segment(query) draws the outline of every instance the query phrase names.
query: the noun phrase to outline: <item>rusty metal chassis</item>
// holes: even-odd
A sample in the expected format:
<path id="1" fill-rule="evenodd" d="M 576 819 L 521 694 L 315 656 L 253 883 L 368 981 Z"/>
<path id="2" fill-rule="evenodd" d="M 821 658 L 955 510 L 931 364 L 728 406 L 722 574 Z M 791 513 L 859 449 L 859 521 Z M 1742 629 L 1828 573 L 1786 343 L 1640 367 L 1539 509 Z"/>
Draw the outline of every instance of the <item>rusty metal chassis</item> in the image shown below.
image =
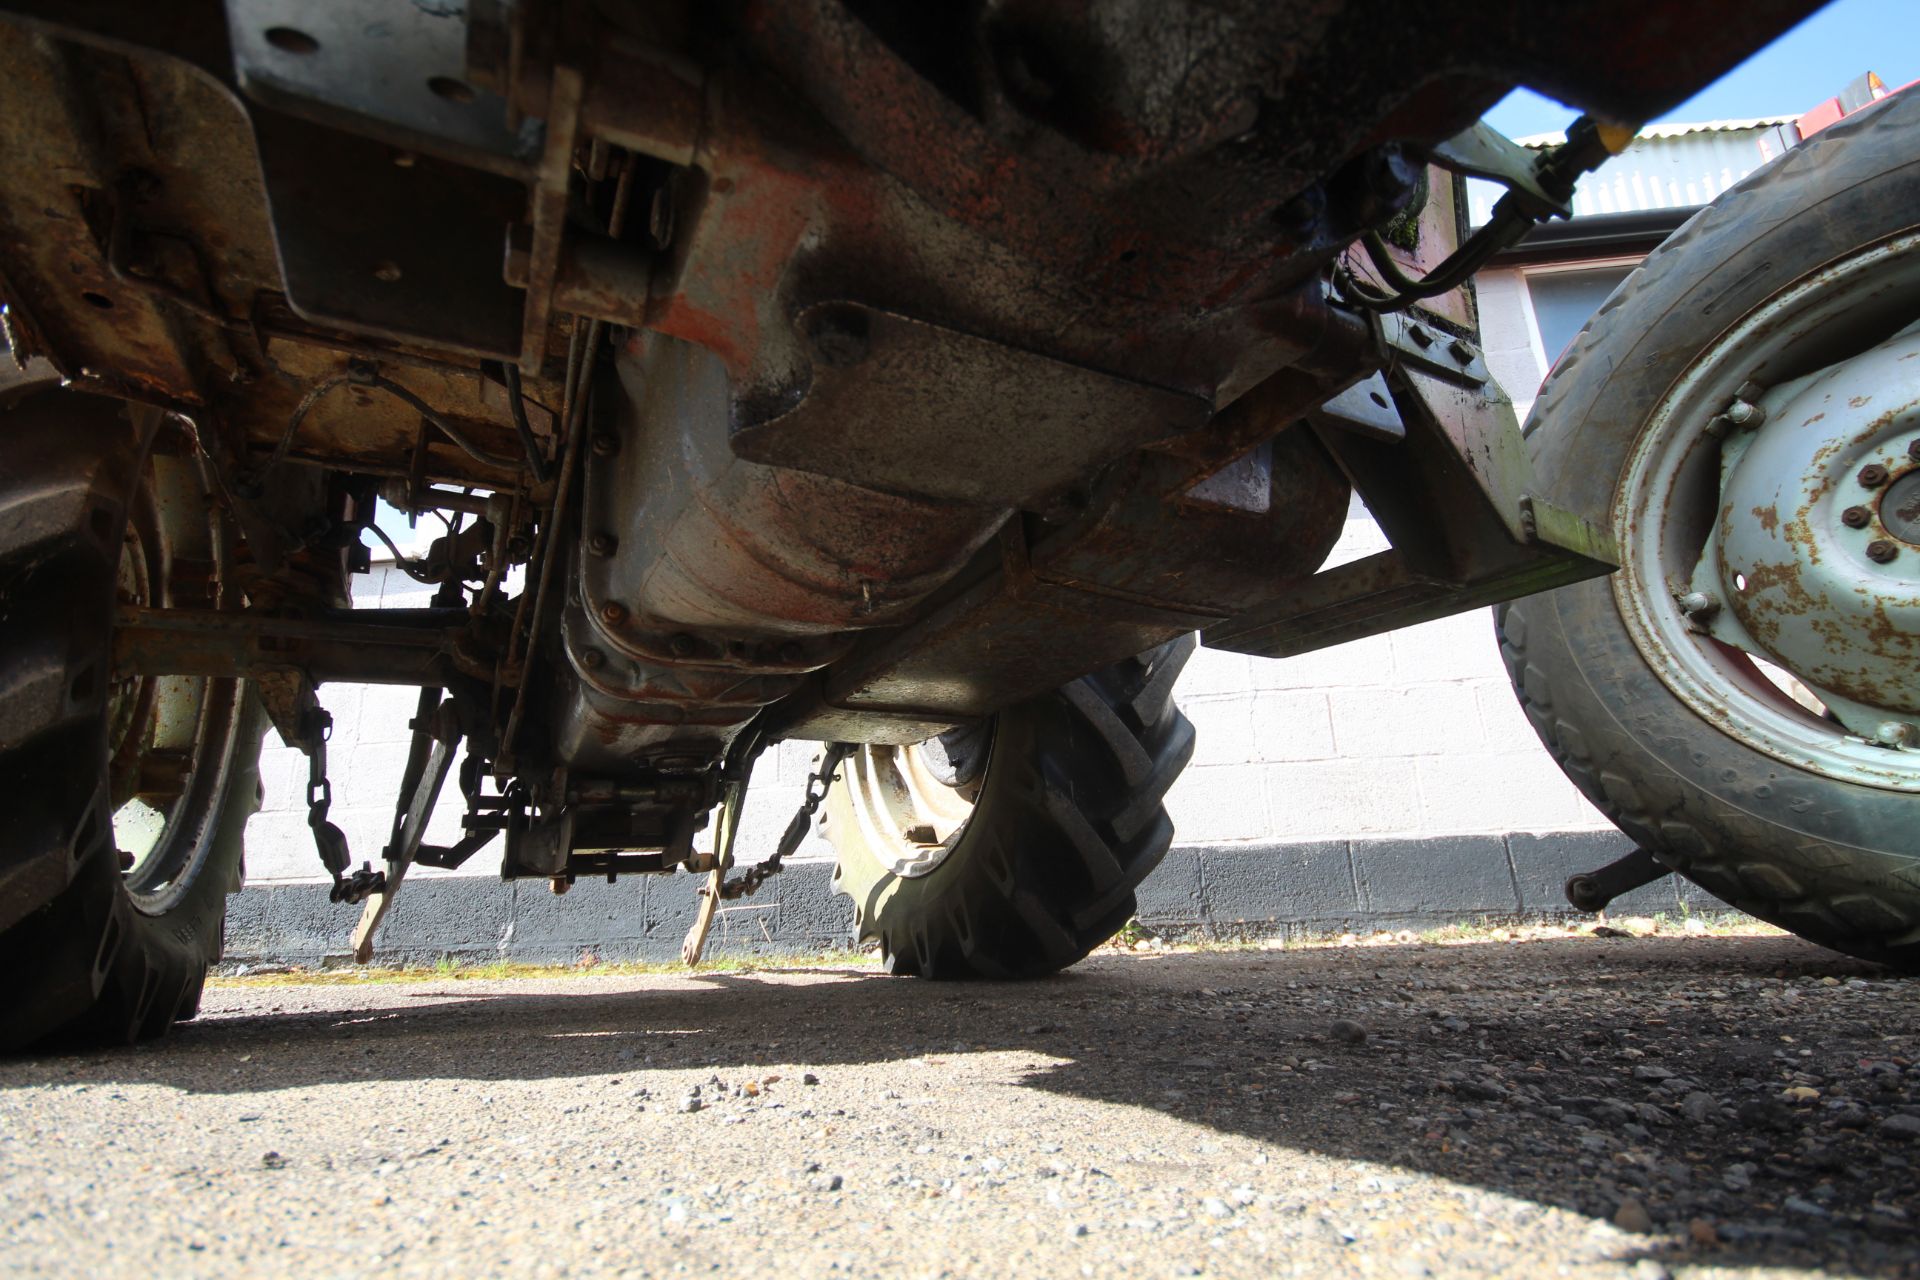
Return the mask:
<path id="1" fill-rule="evenodd" d="M 595 772 L 657 775 L 771 736 L 904 741 L 980 715 L 1183 631 L 1247 653 L 1289 654 L 1605 571 L 1612 549 L 1594 524 L 1536 502 L 1512 415 L 1475 349 L 1472 304 L 1456 296 L 1417 318 L 1365 316 L 1332 295 L 1327 268 L 1410 199 L 1424 162 L 1512 84 L 1525 81 L 1621 119 L 1644 119 L 1707 80 L 1811 7 L 1808 0 L 1727 0 L 1674 13 L 1666 2 L 1398 6 L 1390 33 L 1358 2 L 1305 19 L 1284 4 L 1161 6 L 1105 18 L 1033 1 L 991 6 L 948 31 L 954 12 L 810 0 L 707 6 L 475 3 L 456 41 L 422 17 L 415 72 L 437 71 L 439 103 L 367 95 L 368 77 L 341 79 L 366 31 L 327 7 L 4 0 L 13 19 L 93 51 L 78 63 L 192 114 L 219 114 L 253 158 L 232 172 L 263 204 L 277 271 L 211 252 L 206 209 L 177 203 L 193 176 L 159 144 L 133 165 L 99 140 L 128 132 L 112 119 L 43 166 L 87 174 L 7 209 L 72 204 L 48 259 L 6 258 L 13 337 L 78 382 L 193 416 L 258 563 L 275 573 L 291 534 L 276 501 L 235 482 L 272 447 L 304 389 L 370 360 L 484 447 L 465 454 L 380 398 L 346 394 L 318 409 L 289 459 L 295 466 L 513 494 L 538 515 L 586 606 L 529 622 L 554 679 L 523 668 L 496 626 L 452 611 L 331 613 L 311 601 L 236 614 L 128 612 L 115 647 L 128 668 L 246 676 L 283 689 L 275 717 L 286 734 L 314 684 L 343 679 L 494 690 L 477 745 L 526 777 L 568 755 Z M 719 564 L 712 599 L 645 588 L 701 516 L 619 469 L 651 435 L 719 430 L 700 496 L 811 502 L 814 521 Z M 583 458 L 584 516 L 564 506 L 572 469 L 549 487 L 487 461 L 517 449 L 499 364 L 523 374 L 550 455 Z M 1395 550 L 1315 577 L 1352 485 L 1386 527 Z M 560 416 L 576 383 L 563 352 L 602 330 L 615 335 L 593 411 Z M 523 758 L 499 704 L 537 686 L 539 725 Z M 677 367 L 691 390 L 638 414 L 643 389 Z M 270 14 L 318 28 L 314 49 L 271 38 Z M 1458 228 L 1442 224 L 1406 265 L 1429 268 Z M 616 170 L 636 216 L 607 221 Z M 76 121 L 85 74 L 53 85 Z"/>

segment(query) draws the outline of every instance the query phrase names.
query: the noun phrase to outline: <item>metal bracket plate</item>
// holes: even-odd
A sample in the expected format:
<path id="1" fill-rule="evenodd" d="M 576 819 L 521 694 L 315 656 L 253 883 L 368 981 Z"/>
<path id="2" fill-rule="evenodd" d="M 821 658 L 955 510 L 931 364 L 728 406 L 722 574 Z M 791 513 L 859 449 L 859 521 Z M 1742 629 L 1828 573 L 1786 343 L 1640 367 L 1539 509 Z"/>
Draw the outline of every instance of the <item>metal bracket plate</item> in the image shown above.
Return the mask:
<path id="1" fill-rule="evenodd" d="M 424 156 L 396 165 L 393 147 L 274 110 L 259 107 L 251 113 L 289 305 L 302 317 L 318 324 L 495 359 L 519 358 L 525 293 L 504 283 L 500 265 L 508 227 L 525 212 L 526 192 L 518 181 Z"/>
<path id="2" fill-rule="evenodd" d="M 280 110 L 507 176 L 525 176 L 539 156 L 543 129 L 537 120 L 510 129 L 505 100 L 466 81 L 466 14 L 464 4 L 433 4 L 404 0 L 226 0 L 235 79 L 248 98 Z"/>
<path id="3" fill-rule="evenodd" d="M 1110 461 L 1146 444 L 1201 427 L 1211 418 L 1211 405 L 1198 396 L 1134 381 L 854 302 L 819 303 L 801 312 L 797 327 L 811 338 L 812 377 L 796 404 L 773 416 L 736 425 L 731 441 L 737 455 L 750 461 L 810 471 L 890 492 L 997 507 L 1026 505 L 1078 482 L 1096 462 Z"/>

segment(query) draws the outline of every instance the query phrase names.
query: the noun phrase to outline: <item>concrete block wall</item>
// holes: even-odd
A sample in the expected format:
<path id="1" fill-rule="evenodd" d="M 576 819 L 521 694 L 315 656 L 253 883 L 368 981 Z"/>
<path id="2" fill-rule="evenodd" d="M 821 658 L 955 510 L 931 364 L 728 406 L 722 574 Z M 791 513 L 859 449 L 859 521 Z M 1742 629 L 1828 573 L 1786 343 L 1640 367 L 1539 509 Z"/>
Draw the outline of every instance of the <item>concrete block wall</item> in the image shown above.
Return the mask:
<path id="1" fill-rule="evenodd" d="M 1541 341 L 1531 299 L 1522 270 L 1510 268 L 1486 268 L 1476 275 L 1474 283 L 1480 310 L 1481 333 L 1484 355 L 1490 371 L 1512 401 L 1519 420 L 1524 422 L 1551 363 Z"/>
<path id="2" fill-rule="evenodd" d="M 1500 659 L 1489 611 L 1476 611 L 1280 661 L 1204 649 L 1197 651 L 1175 694 L 1198 731 L 1194 761 L 1167 798 L 1180 845 L 1281 844 L 1377 835 L 1419 839 L 1462 835 L 1612 830 L 1609 823 L 1572 786 L 1543 749 L 1516 703 Z M 1356 513 L 1333 557 L 1339 563 L 1385 549 L 1386 541 L 1365 513 Z"/>

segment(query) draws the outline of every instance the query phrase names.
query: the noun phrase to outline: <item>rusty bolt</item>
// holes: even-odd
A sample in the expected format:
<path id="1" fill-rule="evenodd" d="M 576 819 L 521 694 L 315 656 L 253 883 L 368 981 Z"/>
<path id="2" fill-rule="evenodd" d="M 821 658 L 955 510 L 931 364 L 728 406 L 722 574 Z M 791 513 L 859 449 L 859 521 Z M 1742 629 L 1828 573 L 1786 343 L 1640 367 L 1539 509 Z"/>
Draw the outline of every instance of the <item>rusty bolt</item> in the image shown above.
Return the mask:
<path id="1" fill-rule="evenodd" d="M 590 447 L 595 455 L 602 456 L 610 456 L 618 452 L 620 446 L 619 439 L 613 432 L 601 431 L 593 434 Z"/>
<path id="2" fill-rule="evenodd" d="M 626 620 L 628 612 L 625 606 L 615 601 L 610 601 L 602 605 L 600 612 L 601 620 L 609 625 L 618 626 Z"/>
<path id="3" fill-rule="evenodd" d="M 1866 550 L 1867 557 L 1876 563 L 1885 564 L 1896 558 L 1898 550 L 1894 542 L 1884 539 L 1876 539 L 1867 545 Z"/>
<path id="4" fill-rule="evenodd" d="M 1297 237 L 1303 237 L 1312 233 L 1324 217 L 1327 201 L 1324 190 L 1317 184 L 1298 193 L 1275 210 L 1274 220 L 1283 230 Z"/>
<path id="5" fill-rule="evenodd" d="M 860 364 L 868 357 L 870 350 L 869 322 L 865 314 L 849 307 L 837 307 L 820 312 L 811 318 L 808 335 L 814 352 L 821 362 L 832 368 L 846 368 Z"/>
<path id="6" fill-rule="evenodd" d="M 1368 191 L 1393 213 L 1410 199 L 1417 185 L 1421 172 L 1419 165 L 1398 145 L 1388 144 L 1366 155 L 1361 162 L 1361 175 Z"/>
<path id="7" fill-rule="evenodd" d="M 1476 348 L 1470 343 L 1462 339 L 1456 338 L 1448 345 L 1449 354 L 1458 362 L 1462 364 L 1470 364 L 1478 354 Z"/>
<path id="8" fill-rule="evenodd" d="M 1888 478 L 1888 471 L 1883 465 L 1876 463 L 1871 463 L 1861 468 L 1857 476 L 1858 483 L 1867 488 L 1876 488 L 1884 484 Z"/>
<path id="9" fill-rule="evenodd" d="M 610 557 L 617 549 L 618 541 L 615 536 L 605 531 L 595 531 L 587 538 L 587 548 L 590 554 L 599 557 Z"/>
<path id="10" fill-rule="evenodd" d="M 581 665 L 588 670 L 599 670 L 605 665 L 605 656 L 599 649 L 589 648 L 582 651 L 580 658 Z"/>
<path id="11" fill-rule="evenodd" d="M 516 288 L 526 288 L 530 277 L 531 257 L 530 249 L 524 245 L 510 244 L 503 255 L 502 278 L 505 283 Z"/>
<path id="12" fill-rule="evenodd" d="M 669 647 L 672 654 L 677 657 L 689 657 L 697 650 L 697 642 L 692 635 L 682 632 L 672 636 L 669 642 Z"/>
<path id="13" fill-rule="evenodd" d="M 1841 521 L 1848 527 L 1857 529 L 1865 527 L 1870 521 L 1870 512 L 1863 506 L 1854 505 L 1844 509 L 1841 514 Z"/>
<path id="14" fill-rule="evenodd" d="M 1057 93 L 1058 68 L 1047 50 L 1031 40 L 1015 38 L 996 40 L 999 77 L 1013 99 L 1029 110 L 1040 108 L 1052 102 Z"/>

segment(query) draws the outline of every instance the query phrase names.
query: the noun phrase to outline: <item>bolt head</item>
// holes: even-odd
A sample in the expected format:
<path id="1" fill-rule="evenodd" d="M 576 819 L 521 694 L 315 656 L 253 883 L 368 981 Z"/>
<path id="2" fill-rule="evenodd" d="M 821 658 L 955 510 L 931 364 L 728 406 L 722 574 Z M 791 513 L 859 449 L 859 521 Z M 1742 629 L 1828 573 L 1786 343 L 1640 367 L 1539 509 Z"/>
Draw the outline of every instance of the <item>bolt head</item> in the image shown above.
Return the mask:
<path id="1" fill-rule="evenodd" d="M 678 657 L 689 657 L 697 650 L 697 642 L 693 636 L 684 632 L 673 635 L 669 642 L 669 647 L 672 654 Z"/>
<path id="2" fill-rule="evenodd" d="M 1679 597 L 1677 602 L 1682 612 L 1691 619 L 1703 621 L 1717 613 L 1720 608 L 1720 602 L 1710 592 L 1688 592 Z"/>
<path id="3" fill-rule="evenodd" d="M 1859 484 L 1868 488 L 1876 488 L 1884 484 L 1888 478 L 1888 473 L 1885 467 L 1877 463 L 1870 463 L 1863 467 L 1858 474 L 1857 479 Z"/>
<path id="4" fill-rule="evenodd" d="M 1841 514 L 1842 523 L 1848 527 L 1857 529 L 1866 527 L 1871 517 L 1868 508 L 1856 505 L 1845 508 Z"/>
<path id="5" fill-rule="evenodd" d="M 1920 439 L 1915 439 L 1909 443 L 1907 451 L 1909 458 L 1916 461 L 1920 461 Z"/>
<path id="6" fill-rule="evenodd" d="M 1363 167 L 1363 175 L 1369 189 L 1378 198 L 1387 203 L 1397 205 L 1408 199 L 1420 177 L 1420 166 L 1398 145 L 1389 145 L 1376 150 L 1367 157 Z"/>
<path id="7" fill-rule="evenodd" d="M 870 352 L 870 325 L 866 314 L 850 307 L 832 307 L 809 317 L 808 334 L 814 354 L 821 363 L 829 367 L 844 368 L 855 366 L 866 360 Z"/>
<path id="8" fill-rule="evenodd" d="M 1415 344 L 1424 349 L 1431 346 L 1434 341 L 1434 335 L 1423 325 L 1416 323 L 1408 326 L 1407 335 Z"/>
<path id="9" fill-rule="evenodd" d="M 1898 548 L 1891 540 L 1877 539 L 1868 544 L 1866 551 L 1867 557 L 1876 563 L 1885 564 L 1895 559 L 1898 554 Z"/>
<path id="10" fill-rule="evenodd" d="M 590 445 L 592 452 L 599 456 L 611 456 L 619 451 L 619 439 L 613 432 L 601 431 L 593 434 Z"/>
<path id="11" fill-rule="evenodd" d="M 624 622 L 628 616 L 628 612 L 625 606 L 615 601 L 610 601 L 602 605 L 599 612 L 601 620 L 610 625 L 618 625 Z"/>
<path id="12" fill-rule="evenodd" d="M 611 534 L 605 531 L 596 531 L 589 535 L 587 542 L 587 547 L 590 553 L 598 557 L 604 557 L 611 556 L 617 548 L 618 540 Z"/>
<path id="13" fill-rule="evenodd" d="M 1469 364 L 1478 354 L 1476 348 L 1470 343 L 1462 339 L 1455 338 L 1449 345 L 1448 350 L 1450 355 L 1458 362 L 1462 364 Z"/>
<path id="14" fill-rule="evenodd" d="M 1327 203 L 1326 194 L 1320 186 L 1314 185 L 1298 193 L 1279 207 L 1274 214 L 1275 221 L 1282 229 L 1295 236 L 1307 236 L 1318 226 L 1325 214 Z"/>
<path id="15" fill-rule="evenodd" d="M 1883 745 L 1899 748 L 1920 745 L 1920 726 L 1904 721 L 1891 720 L 1880 723 L 1875 730 L 1875 741 Z"/>
<path id="16" fill-rule="evenodd" d="M 583 667 L 589 670 L 598 670 L 604 667 L 606 660 L 605 656 L 599 649 L 587 648 L 580 655 L 580 662 Z"/>

